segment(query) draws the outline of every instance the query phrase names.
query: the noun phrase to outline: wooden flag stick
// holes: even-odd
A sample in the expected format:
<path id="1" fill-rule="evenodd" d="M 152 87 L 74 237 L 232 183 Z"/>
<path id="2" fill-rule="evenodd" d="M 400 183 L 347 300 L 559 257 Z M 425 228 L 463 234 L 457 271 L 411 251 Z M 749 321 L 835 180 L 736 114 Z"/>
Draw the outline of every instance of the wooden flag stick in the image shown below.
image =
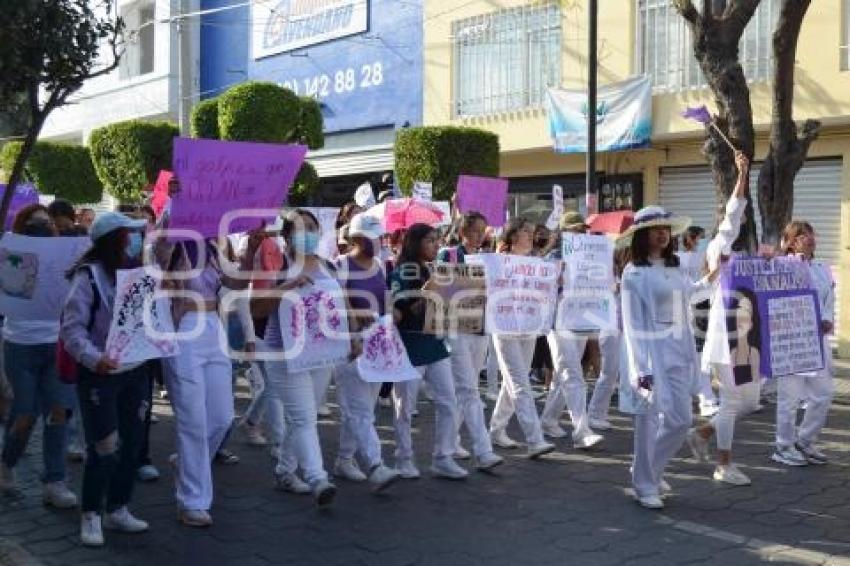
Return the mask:
<path id="1" fill-rule="evenodd" d="M 713 121 L 709 123 L 721 137 L 734 153 L 734 152 L 738 151 L 731 142 L 728 138 Z"/>

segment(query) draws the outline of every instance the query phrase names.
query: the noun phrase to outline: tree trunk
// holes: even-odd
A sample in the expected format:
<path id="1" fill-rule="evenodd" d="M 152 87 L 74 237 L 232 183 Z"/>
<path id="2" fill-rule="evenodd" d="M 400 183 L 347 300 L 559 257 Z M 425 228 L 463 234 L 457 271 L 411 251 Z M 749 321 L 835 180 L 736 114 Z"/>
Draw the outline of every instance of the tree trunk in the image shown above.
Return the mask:
<path id="1" fill-rule="evenodd" d="M 800 138 L 793 117 L 793 104 L 795 77 L 794 72 L 797 44 L 802 22 L 812 0 L 783 0 L 778 24 L 773 36 L 773 50 L 774 58 L 772 124 L 768 153 L 759 173 L 758 184 L 758 194 L 762 224 L 762 243 L 778 247 L 784 227 L 792 220 L 795 177 L 804 163 L 811 143 L 818 137 L 820 122 L 813 120 L 806 121 Z"/>

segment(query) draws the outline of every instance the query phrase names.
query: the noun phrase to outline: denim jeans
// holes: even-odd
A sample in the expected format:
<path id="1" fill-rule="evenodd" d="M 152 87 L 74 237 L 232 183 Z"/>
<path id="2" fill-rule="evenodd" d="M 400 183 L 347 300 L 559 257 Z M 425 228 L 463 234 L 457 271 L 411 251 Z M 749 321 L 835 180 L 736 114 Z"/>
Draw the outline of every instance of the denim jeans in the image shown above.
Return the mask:
<path id="1" fill-rule="evenodd" d="M 66 442 L 66 421 L 73 407 L 73 387 L 59 381 L 56 365 L 56 344 L 23 345 L 6 341 L 3 345 L 5 371 L 12 388 L 14 397 L 5 434 L 2 461 L 5 466 L 14 468 L 25 449 L 32 429 L 39 414 L 44 417 L 43 448 L 44 472 L 41 480 L 46 483 L 66 480 L 65 452 Z M 16 420 L 30 418 L 32 424 L 25 433 L 16 426 Z M 65 409 L 65 417 L 58 423 L 53 417 L 53 409 Z"/>
<path id="2" fill-rule="evenodd" d="M 101 512 L 106 498 L 106 510 L 110 512 L 128 504 L 132 495 L 140 448 L 145 431 L 145 420 L 148 408 L 150 387 L 150 372 L 147 364 L 120 374 L 104 376 L 98 375 L 81 366 L 79 372 L 78 392 L 87 447 L 87 455 L 84 470 L 82 496 L 82 512 Z"/>

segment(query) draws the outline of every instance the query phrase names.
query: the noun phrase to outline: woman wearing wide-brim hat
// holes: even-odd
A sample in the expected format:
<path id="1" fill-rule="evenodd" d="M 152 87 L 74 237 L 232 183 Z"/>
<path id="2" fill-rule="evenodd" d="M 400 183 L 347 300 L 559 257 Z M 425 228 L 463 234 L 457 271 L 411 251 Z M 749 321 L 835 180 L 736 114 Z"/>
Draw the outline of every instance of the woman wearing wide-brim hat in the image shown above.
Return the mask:
<path id="1" fill-rule="evenodd" d="M 635 215 L 634 224 L 617 239 L 618 246 L 631 248 L 631 261 L 625 268 L 622 279 L 622 296 L 624 351 L 620 401 L 621 409 L 634 414 L 634 452 L 632 480 L 636 500 L 644 507 L 655 509 L 663 508 L 661 493 L 669 488 L 663 480 L 664 469 L 683 444 L 692 421 L 691 397 L 698 360 L 688 314 L 689 298 L 694 291 L 709 284 L 716 276 L 716 271 L 695 284 L 681 268 L 673 247 L 673 238 L 686 230 L 691 218 L 675 216 L 658 206 L 648 206 Z"/>

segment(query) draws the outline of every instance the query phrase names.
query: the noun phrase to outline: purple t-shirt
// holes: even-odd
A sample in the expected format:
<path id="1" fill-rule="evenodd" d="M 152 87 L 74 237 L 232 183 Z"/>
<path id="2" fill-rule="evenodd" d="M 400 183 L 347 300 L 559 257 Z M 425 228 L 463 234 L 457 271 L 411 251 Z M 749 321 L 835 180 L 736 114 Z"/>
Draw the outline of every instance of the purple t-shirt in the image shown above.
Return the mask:
<path id="1" fill-rule="evenodd" d="M 388 290 L 386 276 L 378 261 L 374 262 L 372 269 L 365 269 L 345 256 L 338 258 L 338 277 L 341 285 L 347 291 L 352 291 L 349 301 L 352 309 L 359 310 L 369 310 L 375 312 L 380 316 L 384 316 L 385 308 L 386 294 Z"/>

